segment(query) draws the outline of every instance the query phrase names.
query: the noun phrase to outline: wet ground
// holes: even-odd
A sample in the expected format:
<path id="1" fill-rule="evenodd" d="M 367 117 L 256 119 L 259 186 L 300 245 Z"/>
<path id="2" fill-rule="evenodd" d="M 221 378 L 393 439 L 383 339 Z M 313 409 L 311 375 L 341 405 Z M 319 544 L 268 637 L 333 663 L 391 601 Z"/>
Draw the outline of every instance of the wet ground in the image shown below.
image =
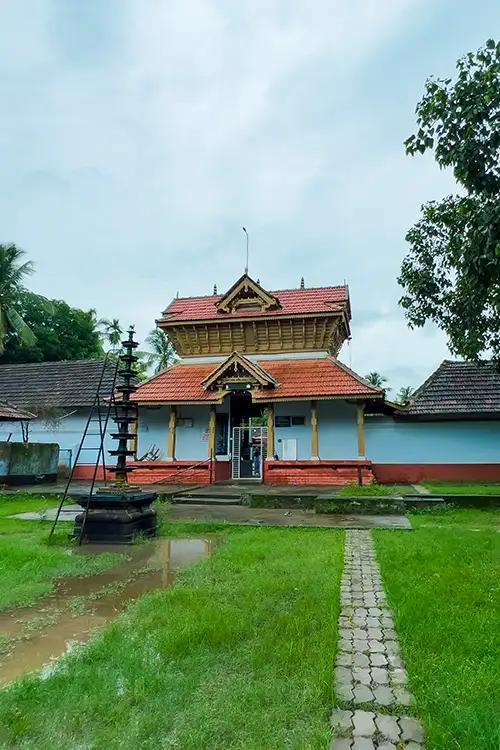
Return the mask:
<path id="1" fill-rule="evenodd" d="M 74 550 L 74 554 L 96 554 L 105 551 L 120 552 L 127 556 L 125 561 L 107 571 L 88 577 L 67 577 L 59 579 L 51 595 L 41 600 L 34 607 L 20 608 L 0 614 L 0 683 L 6 683 L 25 673 L 44 667 L 49 670 L 55 659 L 68 650 L 77 642 L 86 642 L 96 629 L 111 621 L 132 601 L 148 591 L 171 586 L 179 569 L 210 555 L 215 541 L 215 537 L 197 538 L 173 539 L 163 538 L 135 546 L 124 546 L 88 545 Z"/>
<path id="2" fill-rule="evenodd" d="M 235 504 L 211 505 L 184 502 L 170 506 L 168 512 L 168 521 L 201 521 L 243 525 L 271 526 L 324 527 L 350 529 L 390 528 L 411 530 L 412 526 L 405 515 L 332 514 L 318 514 L 313 510 L 258 508 L 252 508 Z M 59 520 L 72 521 L 81 510 L 79 505 L 66 505 Z M 41 515 L 37 512 L 16 514 L 14 518 L 29 520 L 37 520 Z M 53 521 L 57 511 L 56 507 L 44 511 L 44 519 Z"/>

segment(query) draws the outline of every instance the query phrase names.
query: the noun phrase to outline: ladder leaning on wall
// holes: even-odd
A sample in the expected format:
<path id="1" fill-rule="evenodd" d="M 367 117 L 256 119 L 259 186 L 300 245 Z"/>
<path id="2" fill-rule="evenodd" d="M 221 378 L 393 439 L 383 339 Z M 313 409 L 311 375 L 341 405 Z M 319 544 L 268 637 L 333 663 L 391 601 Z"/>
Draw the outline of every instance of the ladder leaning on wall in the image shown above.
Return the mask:
<path id="1" fill-rule="evenodd" d="M 96 451 L 96 456 L 92 471 L 91 482 L 88 490 L 85 494 L 88 498 L 92 496 L 100 466 L 102 469 L 104 482 L 106 479 L 106 459 L 104 446 L 109 420 L 112 412 L 116 410 L 115 392 L 120 361 L 117 357 L 116 362 L 110 360 L 108 352 L 105 357 L 93 401 L 83 433 L 70 472 L 49 536 L 49 540 L 51 539 L 61 515 L 65 513 L 64 506 L 72 494 L 75 471 L 82 453 L 89 451 Z M 89 504 L 85 505 L 84 517 L 78 540 L 79 545 L 83 537 Z M 104 377 L 111 361 L 113 368 L 111 384 L 105 382 Z M 89 442 L 98 444 L 88 445 Z"/>

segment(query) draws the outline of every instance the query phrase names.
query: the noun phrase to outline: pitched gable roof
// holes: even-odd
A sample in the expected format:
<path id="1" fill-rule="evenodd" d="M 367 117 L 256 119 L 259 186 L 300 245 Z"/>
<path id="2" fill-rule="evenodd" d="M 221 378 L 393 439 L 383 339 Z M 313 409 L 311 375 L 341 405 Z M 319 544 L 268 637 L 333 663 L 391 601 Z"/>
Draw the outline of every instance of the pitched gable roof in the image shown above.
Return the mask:
<path id="1" fill-rule="evenodd" d="M 69 408 L 86 407 L 92 405 L 102 371 L 105 366 L 102 387 L 102 391 L 105 395 L 111 391 L 115 366 L 114 362 L 101 360 L 78 360 L 68 361 L 0 365 L 0 400 L 8 402 L 18 408 L 36 412 L 36 406 Z"/>
<path id="2" fill-rule="evenodd" d="M 219 312 L 218 303 L 224 298 L 219 295 L 212 295 L 174 299 L 164 311 L 159 322 L 166 324 L 184 322 L 237 319 L 247 317 L 286 316 L 316 314 L 323 314 L 345 311 L 348 319 L 350 319 L 349 290 L 346 285 L 315 288 L 309 288 L 275 291 L 267 292 L 279 302 L 279 307 L 262 310 L 247 310 L 240 308 L 232 312 Z"/>
<path id="3" fill-rule="evenodd" d="M 34 416 L 33 414 L 27 411 L 21 411 L 6 403 L 0 401 L 0 421 L 23 421 L 32 419 Z"/>
<path id="4" fill-rule="evenodd" d="M 213 370 L 203 382 L 203 387 L 208 388 L 222 377 L 229 370 L 237 368 L 246 373 L 257 381 L 262 386 L 276 386 L 277 384 L 271 375 L 267 372 L 257 363 L 250 360 L 238 352 L 234 352 L 228 358 Z"/>
<path id="5" fill-rule="evenodd" d="M 494 362 L 466 362 L 445 360 L 429 378 L 418 388 L 404 414 L 413 417 L 467 416 L 475 418 L 496 414 L 500 415 L 500 372 Z"/>
<path id="6" fill-rule="evenodd" d="M 261 360 L 251 363 L 276 381 L 276 387 L 251 390 L 253 401 L 260 402 L 315 399 L 384 399 L 384 390 L 373 386 L 340 362 L 332 358 Z M 202 385 L 214 371 L 214 363 L 186 364 L 178 363 L 139 386 L 133 398 L 140 403 L 220 403 L 228 391 L 209 391 Z"/>
<path id="7" fill-rule="evenodd" d="M 235 312 L 242 305 L 244 310 L 245 302 L 257 303 L 263 311 L 279 307 L 279 301 L 270 293 L 265 290 L 259 283 L 255 281 L 245 273 L 240 277 L 226 293 L 216 304 L 217 311 L 225 313 Z"/>

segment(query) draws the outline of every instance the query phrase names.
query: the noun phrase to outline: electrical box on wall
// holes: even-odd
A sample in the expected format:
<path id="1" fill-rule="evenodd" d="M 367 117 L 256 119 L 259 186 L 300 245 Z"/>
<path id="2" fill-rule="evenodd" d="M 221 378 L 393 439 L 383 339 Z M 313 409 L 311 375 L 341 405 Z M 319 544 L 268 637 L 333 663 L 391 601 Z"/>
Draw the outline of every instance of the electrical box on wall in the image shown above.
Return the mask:
<path id="1" fill-rule="evenodd" d="M 282 460 L 297 460 L 297 440 L 294 438 L 290 438 L 288 439 L 282 439 Z"/>

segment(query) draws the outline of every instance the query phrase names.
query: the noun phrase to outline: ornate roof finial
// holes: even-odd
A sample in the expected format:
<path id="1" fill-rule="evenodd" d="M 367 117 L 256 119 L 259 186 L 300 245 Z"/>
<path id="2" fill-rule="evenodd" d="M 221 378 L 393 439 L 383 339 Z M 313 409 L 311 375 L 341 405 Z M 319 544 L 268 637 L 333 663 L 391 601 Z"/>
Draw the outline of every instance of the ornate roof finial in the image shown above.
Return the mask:
<path id="1" fill-rule="evenodd" d="M 255 283 L 260 284 L 260 278 L 257 278 L 257 282 Z"/>
<path id="2" fill-rule="evenodd" d="M 179 296 L 179 291 L 177 291 L 176 293 L 176 297 L 178 300 Z"/>
<path id="3" fill-rule="evenodd" d="M 217 286 L 218 285 L 214 284 L 213 289 L 213 295 L 217 295 L 218 294 L 217 290 Z"/>
<path id="4" fill-rule="evenodd" d="M 300 289 L 304 289 L 305 287 L 305 283 L 304 278 L 302 275 L 300 282 Z"/>

